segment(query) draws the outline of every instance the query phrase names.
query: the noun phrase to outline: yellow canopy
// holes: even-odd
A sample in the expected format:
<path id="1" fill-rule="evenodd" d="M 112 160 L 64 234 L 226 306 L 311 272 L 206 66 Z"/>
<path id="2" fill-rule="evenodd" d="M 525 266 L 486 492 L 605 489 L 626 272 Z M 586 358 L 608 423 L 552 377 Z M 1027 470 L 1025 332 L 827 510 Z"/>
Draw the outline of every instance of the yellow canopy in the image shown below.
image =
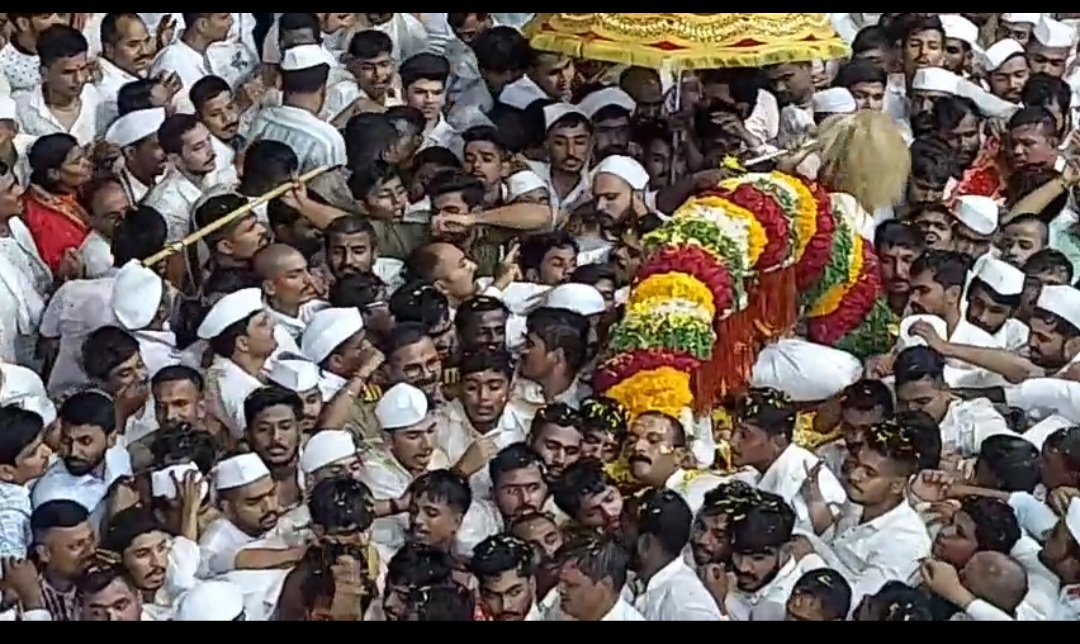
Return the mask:
<path id="1" fill-rule="evenodd" d="M 790 62 L 805 62 L 817 59 L 835 59 L 848 55 L 848 48 L 834 31 L 827 13 L 540 13 L 524 29 L 536 49 L 596 61 L 674 71 L 736 67 L 753 67 Z"/>

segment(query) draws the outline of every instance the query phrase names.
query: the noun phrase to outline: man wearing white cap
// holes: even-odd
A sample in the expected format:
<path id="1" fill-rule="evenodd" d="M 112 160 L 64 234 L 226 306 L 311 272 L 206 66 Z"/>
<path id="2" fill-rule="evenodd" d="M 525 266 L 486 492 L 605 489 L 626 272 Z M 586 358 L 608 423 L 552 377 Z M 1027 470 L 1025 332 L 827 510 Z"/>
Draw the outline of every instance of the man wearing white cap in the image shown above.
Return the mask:
<path id="1" fill-rule="evenodd" d="M 173 621 L 182 622 L 225 622 L 246 621 L 243 589 L 238 585 L 224 581 L 207 581 L 201 583 L 180 598 L 177 603 L 177 609 Z"/>
<path id="2" fill-rule="evenodd" d="M 910 107 L 910 119 L 914 128 L 916 120 L 929 115 L 935 103 L 942 97 L 959 95 L 961 78 L 954 73 L 941 67 L 925 67 L 917 71 L 914 75 L 911 86 Z"/>
<path id="3" fill-rule="evenodd" d="M 631 116 L 635 113 L 637 106 L 632 97 L 619 87 L 608 87 L 593 92 L 584 97 L 576 106 L 593 122 L 595 150 L 594 154 L 597 161 L 615 155 L 629 155 L 631 151 Z"/>
<path id="4" fill-rule="evenodd" d="M 306 437 L 314 434 L 324 403 L 323 397 L 320 387 L 320 371 L 317 365 L 306 360 L 294 359 L 279 359 L 274 361 L 268 377 L 269 381 L 283 388 L 296 393 L 303 404 L 303 412 L 300 424 L 301 430 Z"/>
<path id="5" fill-rule="evenodd" d="M 551 186 L 554 204 L 559 211 L 569 210 L 577 203 L 587 198 L 590 186 L 589 177 L 589 165 L 593 152 L 592 122 L 576 107 L 566 103 L 555 103 L 544 108 L 544 115 L 546 131 L 545 141 L 549 163 L 529 162 L 533 170 Z"/>
<path id="6" fill-rule="evenodd" d="M 386 450 L 372 453 L 361 476 L 378 501 L 392 501 L 403 497 L 414 480 L 428 471 L 449 467 L 448 457 L 436 446 L 436 418 L 431 414 L 427 394 L 410 385 L 400 383 L 387 391 L 376 407 L 375 414 L 385 435 Z M 395 551 L 403 544 L 407 530 L 407 517 L 399 515 L 377 520 L 374 527 L 374 540 Z M 407 508 L 397 507 L 403 511 Z"/>
<path id="7" fill-rule="evenodd" d="M 176 334 L 166 328 L 172 312 L 172 292 L 164 280 L 152 270 L 143 266 L 141 262 L 131 261 L 119 271 L 114 282 L 110 307 L 121 327 L 130 332 L 139 342 L 141 355 L 151 378 L 164 368 L 180 364 L 181 357 L 176 345 Z"/>
<path id="8" fill-rule="evenodd" d="M 504 181 L 506 202 L 511 204 L 518 203 L 530 203 L 542 205 L 551 205 L 551 193 L 549 185 L 534 172 L 530 170 L 526 170 L 513 174 Z"/>
<path id="9" fill-rule="evenodd" d="M 1019 351 L 1027 346 L 1031 330 L 1022 322 L 1015 318 L 1021 303 L 1026 278 L 1024 272 L 1003 261 L 988 256 L 981 264 L 968 287 L 965 316 L 968 322 L 994 336 L 1002 348 L 1008 351 Z"/>
<path id="10" fill-rule="evenodd" d="M 301 454 L 299 466 L 305 481 L 305 489 L 312 490 L 325 480 L 341 477 L 353 477 L 359 481 L 364 465 L 360 457 L 354 436 L 350 432 L 338 430 L 323 430 L 311 437 Z M 310 532 L 311 515 L 306 504 L 301 504 L 284 515 L 278 525 L 278 532 L 285 536 L 290 543 L 305 542 Z"/>
<path id="11" fill-rule="evenodd" d="M 363 365 L 364 352 L 370 350 L 362 316 L 357 309 L 331 308 L 320 311 L 313 316 L 302 338 L 301 349 L 305 357 L 321 369 L 320 385 L 324 402 L 329 402 L 355 375 Z"/>
<path id="12" fill-rule="evenodd" d="M 855 98 L 848 89 L 838 87 L 824 90 L 815 93 L 811 100 L 815 124 L 819 125 L 826 119 L 836 115 L 854 113 L 858 108 Z"/>
<path id="13" fill-rule="evenodd" d="M 956 223 L 953 233 L 953 249 L 957 252 L 968 256 L 976 262 L 975 270 L 977 271 L 979 264 L 990 253 L 994 236 L 998 232 L 1000 217 L 1000 209 L 995 200 L 989 197 L 973 196 L 960 197 L 954 212 Z"/>
<path id="14" fill-rule="evenodd" d="M 206 373 L 208 402 L 211 413 L 226 427 L 233 438 L 240 439 L 247 424 L 244 415 L 244 402 L 250 394 L 263 386 L 261 379 L 270 358 L 279 346 L 274 334 L 275 325 L 265 309 L 261 289 L 246 289 L 223 297 L 210 311 L 198 330 L 199 338 L 208 342 L 215 355 L 213 363 Z"/>
<path id="15" fill-rule="evenodd" d="M 213 473 L 213 487 L 217 492 L 223 516 L 210 524 L 200 539 L 201 559 L 198 577 L 206 579 L 238 571 L 251 571 L 268 570 L 292 565 L 299 561 L 306 550 L 304 547 L 278 550 L 246 548 L 261 541 L 277 527 L 280 509 L 274 482 L 269 470 L 256 454 L 245 454 L 218 463 Z"/>
<path id="16" fill-rule="evenodd" d="M 1048 16 L 1044 16 L 1034 29 L 1031 38 L 1027 44 L 1026 49 L 1029 64 L 1032 73 L 1044 73 L 1059 78 L 1064 78 L 1068 63 L 1075 50 L 1077 39 L 1077 30 Z"/>
<path id="17" fill-rule="evenodd" d="M 1002 13 L 999 19 L 997 27 L 997 41 L 1008 39 L 1014 40 L 1022 45 L 1026 45 L 1029 41 L 1035 26 L 1041 22 L 1043 14 L 1039 13 Z"/>
<path id="18" fill-rule="evenodd" d="M 982 67 L 988 75 L 987 81 L 989 89 L 993 95 L 1018 105 L 1022 100 L 1022 92 L 1031 74 L 1024 48 L 1018 41 L 1007 39 L 998 42 L 984 52 L 982 59 Z"/>
<path id="19" fill-rule="evenodd" d="M 647 170 L 637 161 L 628 156 L 608 156 L 593 170 L 592 193 L 596 201 L 597 210 L 608 214 L 618 223 L 634 221 L 650 213 L 645 201 L 645 192 L 648 188 L 650 179 Z"/>
<path id="20" fill-rule="evenodd" d="M 979 27 L 960 14 L 940 14 L 939 18 L 944 28 L 946 37 L 944 67 L 953 72 L 965 76 L 973 70 L 976 53 L 982 53 L 979 44 Z"/>
<path id="21" fill-rule="evenodd" d="M 332 60 L 326 49 L 319 45 L 302 45 L 286 50 L 281 65 L 282 105 L 262 108 L 249 129 L 249 138 L 252 142 L 264 139 L 275 140 L 289 145 L 297 153 L 303 173 L 323 166 L 334 168 L 347 164 L 344 139 L 339 131 L 318 117 L 325 100 L 327 82 Z"/>
<path id="22" fill-rule="evenodd" d="M 166 168 L 166 159 L 157 139 L 158 132 L 166 118 L 165 108 L 154 108 L 131 112 L 117 119 L 109 128 L 104 139 L 122 150 L 124 164 L 118 176 L 132 205 L 139 203 L 156 183 Z"/>

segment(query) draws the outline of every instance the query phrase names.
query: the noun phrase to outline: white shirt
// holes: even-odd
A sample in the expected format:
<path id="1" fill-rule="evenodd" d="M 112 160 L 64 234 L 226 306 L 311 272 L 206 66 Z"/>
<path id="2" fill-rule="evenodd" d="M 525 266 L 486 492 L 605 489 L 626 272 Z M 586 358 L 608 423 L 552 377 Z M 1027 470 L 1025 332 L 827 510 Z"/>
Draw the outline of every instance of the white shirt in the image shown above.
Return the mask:
<path id="1" fill-rule="evenodd" d="M 161 181 L 151 189 L 144 199 L 144 204 L 158 211 L 165 221 L 167 228 L 166 243 L 171 244 L 179 242 L 191 233 L 193 209 L 203 195 L 205 186 L 214 185 L 211 177 L 204 179 L 202 185 L 196 183 L 177 168 L 171 167 Z"/>
<path id="2" fill-rule="evenodd" d="M 250 13 L 232 13 L 233 20 L 231 29 L 225 40 L 211 45 L 207 51 L 207 57 L 214 73 L 228 82 L 233 89 L 240 87 L 254 76 L 259 67 L 259 60 L 253 34 L 255 26 L 255 17 Z"/>
<path id="3" fill-rule="evenodd" d="M 376 500 L 393 500 L 402 497 L 414 480 L 413 475 L 404 468 L 392 454 L 384 450 L 373 450 L 364 460 L 366 464 L 360 479 L 371 489 L 373 496 Z M 398 549 L 404 544 L 407 531 L 407 516 L 399 515 L 375 520 L 372 534 L 373 540 L 394 551 Z M 445 455 L 437 448 L 432 457 L 429 471 L 447 468 L 451 465 Z"/>
<path id="4" fill-rule="evenodd" d="M 393 57 L 399 64 L 414 55 L 425 52 L 428 47 L 428 35 L 423 23 L 410 13 L 394 13 L 392 18 L 384 24 L 374 25 L 370 28 L 386 33 L 393 42 Z"/>
<path id="5" fill-rule="evenodd" d="M 764 474 L 757 480 L 756 488 L 780 496 L 795 509 L 798 527 L 808 530 L 813 529 L 808 508 L 801 492 L 802 487 L 807 477 L 807 473 L 820 462 L 819 458 L 809 451 L 795 445 L 790 445 Z M 849 500 L 843 487 L 831 470 L 823 467 L 818 476 L 819 487 L 834 517 L 838 515 L 841 509 Z"/>
<path id="6" fill-rule="evenodd" d="M 213 521 L 206 529 L 199 540 L 200 554 L 200 563 L 198 576 L 203 579 L 208 579 L 234 571 L 236 555 L 246 546 L 257 541 L 259 537 L 252 537 L 242 531 L 226 518 L 222 517 Z"/>
<path id="7" fill-rule="evenodd" d="M 78 251 L 85 268 L 85 274 L 88 279 L 96 279 L 112 275 L 116 272 L 114 259 L 111 250 L 111 243 L 100 235 L 97 231 L 91 231 L 86 238 Z"/>
<path id="8" fill-rule="evenodd" d="M 141 203 L 149 193 L 151 188 L 132 175 L 130 171 L 125 167 L 121 171 L 118 177 L 130 202 L 134 205 Z"/>
<path id="9" fill-rule="evenodd" d="M 10 91 L 13 96 L 25 92 L 29 92 L 41 84 L 40 61 L 36 54 L 27 54 L 20 51 L 9 41 L 0 51 L 0 72 L 6 79 L 10 87 Z"/>
<path id="10" fill-rule="evenodd" d="M 464 159 L 464 141 L 459 133 L 446 119 L 441 113 L 438 122 L 428 131 L 424 135 L 424 140 L 421 146 L 421 150 L 433 147 L 441 147 L 449 149 L 460 159 Z"/>
<path id="11" fill-rule="evenodd" d="M 726 479 L 710 472 L 702 470 L 687 470 L 679 469 L 666 483 L 664 487 L 679 494 L 686 502 L 695 516 L 703 506 L 706 494 L 710 492 L 725 482 Z"/>
<path id="12" fill-rule="evenodd" d="M 41 260 L 30 234 L 21 219 L 14 217 L 8 221 L 11 236 L 0 238 L 0 361 L 12 364 L 23 362 L 29 364 L 33 351 L 33 345 L 46 305 L 45 295 L 52 280 L 50 272 Z"/>
<path id="13" fill-rule="evenodd" d="M 19 125 L 23 134 L 39 137 L 59 133 L 67 133 L 74 137 L 80 145 L 88 145 L 94 142 L 100 134 L 104 132 L 105 125 L 99 121 L 99 114 L 101 99 L 95 87 L 88 83 L 84 87 L 80 96 L 80 113 L 69 130 L 65 128 L 46 104 L 44 95 L 40 86 L 34 90 L 20 95 L 16 100 L 16 106 Z"/>
<path id="14" fill-rule="evenodd" d="M 637 609 L 620 596 L 616 604 L 600 621 L 603 622 L 641 622 L 648 621 Z"/>
<path id="15" fill-rule="evenodd" d="M 1016 435 L 1009 428 L 1007 423 L 989 400 L 983 399 L 966 401 L 956 401 L 951 404 L 945 417 L 940 424 L 943 448 L 955 450 L 964 459 L 978 456 L 982 443 L 987 439 L 996 435 Z"/>
<path id="16" fill-rule="evenodd" d="M 633 606 L 647 621 L 686 622 L 722 621 L 723 618 L 712 596 L 693 570 L 689 567 L 681 557 L 677 558 L 653 576 L 649 581 L 643 593 L 634 598 Z"/>
<path id="17" fill-rule="evenodd" d="M 86 385 L 89 381 L 81 365 L 82 344 L 91 333 L 105 326 L 116 325 L 117 321 L 111 307 L 112 293 L 115 277 L 107 277 L 94 280 L 78 280 L 66 283 L 57 290 L 50 301 L 42 317 L 40 333 L 43 337 L 60 340 L 59 352 L 48 382 L 48 389 L 51 396 L 60 396 L 71 389 Z"/>
<path id="18" fill-rule="evenodd" d="M 557 211 L 569 211 L 576 205 L 588 199 L 591 195 L 591 174 L 587 169 L 583 170 L 579 181 L 571 191 L 564 197 L 560 198 L 553 183 L 551 166 L 547 163 L 528 161 L 530 167 L 549 187 L 553 203 Z"/>
<path id="19" fill-rule="evenodd" d="M 482 437 L 476 432 L 460 401 L 455 400 L 438 409 L 437 442 L 440 448 L 447 456 L 450 463 L 457 463 L 474 443 Z M 526 440 L 529 422 L 508 406 L 495 428 L 487 436 L 493 438 L 499 450 Z M 488 469 L 484 467 L 472 477 L 470 481 L 474 499 L 490 499 L 492 495 L 492 483 Z"/>
<path id="20" fill-rule="evenodd" d="M 347 161 L 344 137 L 334 127 L 303 109 L 282 105 L 262 109 L 253 122 L 249 131 L 249 141 L 254 142 L 260 140 L 272 140 L 287 144 L 295 151 L 300 161 L 301 172 L 308 172 L 322 166 L 336 167 L 346 165 Z"/>
<path id="21" fill-rule="evenodd" d="M 863 508 L 850 503 L 838 522 L 831 547 L 814 548 L 827 565 L 841 573 L 852 587 L 852 605 L 857 606 L 864 596 L 875 594 L 889 581 L 907 582 L 918 569 L 920 562 L 931 556 L 932 543 L 922 518 L 906 501 L 893 510 L 870 522 L 860 524 Z M 807 537 L 815 543 L 812 536 Z"/>
<path id="22" fill-rule="evenodd" d="M 314 315 L 330 306 L 326 301 L 316 300 L 300 306 L 299 317 L 292 317 L 274 309 L 267 305 L 266 310 L 277 326 L 282 329 L 298 343 L 304 331 Z"/>
<path id="23" fill-rule="evenodd" d="M 795 105 L 788 105 L 781 109 L 780 114 L 779 132 L 777 138 L 777 145 L 782 148 L 793 149 L 802 144 L 815 128 L 814 114 L 812 108 Z"/>
<path id="24" fill-rule="evenodd" d="M 105 503 L 108 490 L 118 479 L 133 476 L 129 454 L 125 448 L 118 446 L 106 451 L 104 459 L 104 470 L 100 477 L 94 474 L 75 476 L 70 473 L 62 460 L 56 461 L 37 482 L 32 490 L 31 501 L 35 509 L 50 501 L 65 500 L 76 502 L 91 513 L 91 521 L 96 531 L 105 517 Z"/>
<path id="25" fill-rule="evenodd" d="M 182 354 L 176 346 L 176 337 L 173 331 L 159 331 L 141 330 L 131 333 L 139 343 L 141 356 L 151 378 L 165 368 L 182 364 Z"/>
<path id="26" fill-rule="evenodd" d="M 98 121 L 105 129 L 119 117 L 118 98 L 118 93 L 124 85 L 137 81 L 139 78 L 123 70 L 103 56 L 98 59 L 101 76 L 94 84 L 100 98 L 98 113 Z"/>
<path id="27" fill-rule="evenodd" d="M 264 386 L 262 381 L 246 372 L 230 359 L 217 355 L 206 373 L 207 397 L 211 414 L 226 426 L 234 438 L 241 438 L 246 428 L 246 420 L 244 412 L 244 402 L 249 395 Z"/>
<path id="28" fill-rule="evenodd" d="M 582 402 L 592 395 L 592 389 L 579 380 L 575 380 L 567 390 L 556 396 L 551 400 L 546 399 L 541 385 L 535 382 L 519 376 L 514 383 L 511 395 L 511 405 L 520 416 L 528 419 L 530 423 L 532 419 L 541 408 L 554 403 L 563 403 L 574 409 L 579 409 Z"/>
<path id="29" fill-rule="evenodd" d="M 733 587 L 729 592 L 724 604 L 732 621 L 749 621 L 766 622 L 785 621 L 787 602 L 796 583 L 807 572 L 827 567 L 823 559 L 816 555 L 811 554 L 798 561 L 791 557 L 782 567 L 776 577 L 764 587 L 753 593 L 748 593 Z"/>
<path id="30" fill-rule="evenodd" d="M 1006 388 L 1006 402 L 1009 406 L 1022 409 L 1030 416 L 1043 419 L 1053 415 L 1059 415 L 1074 423 L 1080 423 L 1080 383 L 1056 378 L 1039 378 L 1028 380 L 1016 386 Z"/>
<path id="31" fill-rule="evenodd" d="M 150 70 L 150 76 L 155 76 L 162 72 L 171 72 L 176 73 L 181 82 L 183 87 L 173 99 L 173 103 L 179 111 L 186 113 L 194 113 L 194 109 L 190 101 L 189 92 L 192 86 L 200 79 L 215 74 L 208 56 L 199 53 L 182 41 L 178 40 L 162 49 L 153 63 Z"/>

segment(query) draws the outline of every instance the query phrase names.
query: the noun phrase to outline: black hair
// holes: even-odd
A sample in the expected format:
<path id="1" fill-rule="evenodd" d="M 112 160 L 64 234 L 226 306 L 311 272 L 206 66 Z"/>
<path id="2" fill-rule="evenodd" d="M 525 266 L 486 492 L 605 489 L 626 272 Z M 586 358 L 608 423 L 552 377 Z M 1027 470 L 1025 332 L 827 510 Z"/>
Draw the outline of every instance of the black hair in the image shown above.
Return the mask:
<path id="1" fill-rule="evenodd" d="M 121 86 L 117 94 L 117 102 L 118 116 L 123 116 L 136 111 L 154 108 L 153 91 L 158 85 L 159 81 L 152 79 L 138 79 Z"/>
<path id="2" fill-rule="evenodd" d="M 370 488 L 365 484 L 351 477 L 337 477 L 321 481 L 312 491 L 307 504 L 310 513 L 312 525 L 318 526 L 332 534 L 364 532 L 370 529 L 375 519 L 374 498 Z"/>
<path id="3" fill-rule="evenodd" d="M 549 233 L 531 236 L 522 241 L 520 248 L 520 264 L 523 271 L 539 270 L 547 256 L 554 250 L 572 249 L 576 256 L 580 250 L 578 245 L 571 234 L 566 231 L 557 231 Z"/>
<path id="4" fill-rule="evenodd" d="M 457 193 L 461 193 L 463 201 L 471 208 L 477 208 L 483 205 L 486 194 L 486 189 L 480 180 L 456 168 L 439 172 L 432 177 L 424 187 L 427 195 L 432 201 L 442 196 Z"/>
<path id="5" fill-rule="evenodd" d="M 469 483 L 463 476 L 449 470 L 436 470 L 424 474 L 415 480 L 408 488 L 414 503 L 422 497 L 426 497 L 431 501 L 441 503 L 458 512 L 463 516 L 468 512 L 473 502 L 471 487 Z"/>
<path id="6" fill-rule="evenodd" d="M 527 333 L 538 337 L 549 352 L 562 351 L 566 361 L 573 373 L 579 373 L 589 359 L 589 332 L 591 328 L 589 320 L 579 314 L 562 309 L 540 308 L 529 315 L 526 321 Z"/>
<path id="7" fill-rule="evenodd" d="M 112 553 L 122 556 L 135 540 L 141 536 L 154 532 L 160 532 L 169 535 L 147 508 L 137 506 L 123 510 L 109 519 L 108 523 L 101 537 L 101 548 Z"/>
<path id="8" fill-rule="evenodd" d="M 1008 128 L 1010 131 L 1021 127 L 1032 126 L 1040 126 L 1049 134 L 1056 137 L 1057 133 L 1057 123 L 1052 113 L 1043 107 L 1037 106 L 1030 106 L 1022 108 L 1013 115 L 1008 122 Z"/>
<path id="9" fill-rule="evenodd" d="M 81 363 L 87 376 L 99 382 L 106 382 L 113 371 L 133 358 L 140 355 L 140 347 L 138 341 L 128 332 L 117 327 L 107 326 L 99 329 L 90 334 L 84 341 L 81 350 Z"/>
<path id="10" fill-rule="evenodd" d="M 281 406 L 290 408 L 298 419 L 303 416 L 303 402 L 297 393 L 276 385 L 271 385 L 256 390 L 247 396 L 244 402 L 244 415 L 247 426 L 251 427 L 259 415 L 270 408 Z"/>
<path id="11" fill-rule="evenodd" d="M 1044 273 L 1060 271 L 1066 275 L 1066 282 L 1070 284 L 1075 280 L 1074 268 L 1070 260 L 1062 252 L 1052 249 L 1044 249 L 1031 256 L 1023 268 L 1026 275 L 1035 276 Z"/>
<path id="12" fill-rule="evenodd" d="M 571 564 L 594 583 L 610 580 L 613 591 L 618 594 L 627 582 L 630 559 L 629 553 L 614 537 L 591 534 L 587 534 L 578 537 L 564 544 L 555 555 L 555 560 L 562 565 Z"/>
<path id="13" fill-rule="evenodd" d="M 409 588 L 423 588 L 448 583 L 456 564 L 448 553 L 414 541 L 408 541 L 390 560 L 387 567 L 386 586 L 403 586 Z"/>
<path id="14" fill-rule="evenodd" d="M 671 490 L 651 489 L 641 497 L 638 510 L 637 533 L 639 538 L 648 535 L 657 541 L 665 553 L 673 557 L 678 557 L 690 541 L 693 518 L 693 512 L 685 500 L 677 493 Z"/>
<path id="15" fill-rule="evenodd" d="M 966 286 L 969 272 L 971 267 L 971 260 L 964 255 L 955 252 L 930 249 L 923 253 L 912 265 L 910 272 L 913 278 L 924 273 L 929 273 L 932 279 L 945 290 L 956 288 L 962 289 Z"/>
<path id="16" fill-rule="evenodd" d="M 380 293 L 386 286 L 380 278 L 373 274 L 354 274 L 335 281 L 328 294 L 328 300 L 333 308 L 354 308 L 363 311 L 379 301 Z"/>
<path id="17" fill-rule="evenodd" d="M 827 621 L 844 621 L 850 612 L 853 598 L 853 591 L 847 580 L 838 572 L 832 569 L 825 568 L 806 572 L 795 584 L 791 593 L 791 597 L 807 596 L 813 598 L 820 604 L 822 615 Z"/>
<path id="18" fill-rule="evenodd" d="M 497 298 L 484 296 L 476 296 L 466 301 L 458 308 L 455 318 L 455 325 L 460 335 L 464 335 L 472 322 L 481 317 L 490 313 L 501 313 L 509 317 L 510 312 L 506 304 Z"/>
<path id="19" fill-rule="evenodd" d="M 995 435 L 984 440 L 980 447 L 976 471 L 983 471 L 993 477 L 993 481 L 985 481 L 984 484 L 989 485 L 994 489 L 1009 493 L 1025 492 L 1032 495 L 1040 482 L 1040 451 L 1031 442 L 1019 436 Z"/>
<path id="20" fill-rule="evenodd" d="M 44 422 L 39 414 L 13 406 L 0 407 L 0 465 L 15 467 L 18 459 L 26 449 L 35 443 L 41 437 L 44 430 Z"/>
<path id="21" fill-rule="evenodd" d="M 399 66 L 399 73 L 403 88 L 407 89 L 412 85 L 420 80 L 439 82 L 445 86 L 451 72 L 451 65 L 445 56 L 429 53 L 420 53 L 407 59 Z"/>
<path id="22" fill-rule="evenodd" d="M 553 487 L 553 496 L 556 506 L 562 511 L 572 518 L 576 518 L 580 512 L 585 497 L 603 494 L 612 486 L 611 480 L 605 472 L 603 464 L 598 461 L 587 459 L 576 462 L 568 466 L 561 474 Z"/>
<path id="23" fill-rule="evenodd" d="M 934 186 L 943 188 L 949 181 L 959 173 L 959 167 L 951 147 L 936 136 L 916 138 L 910 148 L 910 153 L 912 165 L 911 178 L 924 181 Z"/>
<path id="24" fill-rule="evenodd" d="M 468 353 L 459 360 L 458 369 L 462 379 L 475 374 L 493 371 L 506 377 L 508 382 L 512 382 L 515 371 L 515 365 L 512 356 L 505 351 L 480 350 Z"/>
<path id="25" fill-rule="evenodd" d="M 164 248 L 167 236 L 167 226 L 161 214 L 151 206 L 139 205 L 127 213 L 117 224 L 114 230 L 110 246 L 115 266 L 119 268 L 132 261 L 144 261 Z"/>
<path id="26" fill-rule="evenodd" d="M 352 58 L 362 61 L 371 60 L 385 54 L 393 54 L 393 40 L 383 31 L 372 29 L 357 32 L 352 36 L 348 48 L 348 55 Z"/>
<path id="27" fill-rule="evenodd" d="M 397 169 L 383 161 L 379 160 L 356 168 L 351 174 L 348 180 L 348 186 L 353 197 L 359 201 L 364 201 L 378 188 L 396 178 L 400 180 L 401 176 Z"/>
<path id="28" fill-rule="evenodd" d="M 55 500 L 43 503 L 33 510 L 30 517 L 30 526 L 35 544 L 42 544 L 49 530 L 75 528 L 90 520 L 90 512 L 79 503 L 69 500 Z"/>
<path id="29" fill-rule="evenodd" d="M 851 385 L 844 390 L 841 399 L 842 408 L 866 412 L 871 412 L 880 409 L 886 418 L 891 417 L 894 412 L 894 401 L 893 394 L 885 384 L 877 380 L 864 379 Z"/>
<path id="30" fill-rule="evenodd" d="M 1009 556 L 1023 535 L 1016 515 L 1008 503 L 1001 500 L 988 498 L 971 498 L 963 502 L 960 511 L 968 515 L 975 524 L 975 537 L 979 552 L 995 552 Z"/>
<path id="31" fill-rule="evenodd" d="M 204 476 L 209 476 L 217 460 L 218 446 L 214 436 L 206 432 L 197 430 L 188 424 L 162 429 L 154 434 L 150 447 L 154 460 L 155 469 L 162 469 L 193 462 Z"/>
<path id="32" fill-rule="evenodd" d="M 741 516 L 730 517 L 729 534 L 733 552 L 743 554 L 762 554 L 779 549 L 790 541 L 796 522 L 795 512 L 789 504 L 777 495 L 761 492 L 753 503 L 749 505 Z"/>
<path id="33" fill-rule="evenodd" d="M 532 49 L 529 43 L 521 33 L 513 28 L 500 26 L 485 31 L 477 36 L 472 45 L 480 70 L 495 73 L 513 73 L 524 72 L 529 66 L 532 53 Z"/>
<path id="34" fill-rule="evenodd" d="M 107 437 L 117 431 L 117 422 L 114 403 L 110 397 L 100 391 L 83 391 L 75 394 L 65 400 L 59 409 L 59 417 L 64 424 L 70 426 L 84 426 L 101 428 Z"/>
<path id="35" fill-rule="evenodd" d="M 411 589 L 406 599 L 409 620 L 419 622 L 475 622 L 476 612 L 476 603 L 475 594 L 459 584 L 451 583 Z"/>
<path id="36" fill-rule="evenodd" d="M 1030 76 L 1022 91 L 1021 100 L 1022 104 L 1029 107 L 1041 107 L 1045 108 L 1054 105 L 1058 107 L 1063 115 L 1068 115 L 1071 108 L 1073 94 L 1069 84 L 1060 78 L 1044 73 L 1035 73 Z"/>
<path id="37" fill-rule="evenodd" d="M 389 305 L 390 311 L 397 323 L 411 322 L 423 324 L 432 329 L 436 329 L 446 324 L 451 317 L 451 309 L 448 299 L 443 293 L 427 282 L 412 282 L 394 292 L 390 299 Z"/>
<path id="38" fill-rule="evenodd" d="M 942 453 L 944 449 L 940 426 L 928 413 L 921 411 L 905 411 L 896 414 L 892 420 L 911 434 L 911 440 L 918 455 L 918 467 L 919 471 L 936 470 L 940 468 Z"/>
<path id="39" fill-rule="evenodd" d="M 194 83 L 190 89 L 189 97 L 196 111 L 196 114 L 201 114 L 206 104 L 211 100 L 224 93 L 231 95 L 232 90 L 227 82 L 220 77 L 211 75 L 203 77 Z"/>
<path id="40" fill-rule="evenodd" d="M 37 54 L 42 66 L 47 67 L 61 60 L 87 54 L 89 47 L 85 36 L 78 30 L 68 25 L 59 24 L 51 26 L 39 35 L 36 44 Z"/>
<path id="41" fill-rule="evenodd" d="M 500 534 L 486 539 L 474 548 L 469 568 L 481 583 L 486 579 L 495 578 L 509 572 L 515 572 L 522 578 L 531 578 L 535 572 L 535 560 L 533 548 L 525 541 L 509 534 Z"/>
<path id="42" fill-rule="evenodd" d="M 537 467 L 543 477 L 546 473 L 546 467 L 542 457 L 528 445 L 523 442 L 510 445 L 500 451 L 489 463 L 488 470 L 493 487 L 497 488 L 502 476 L 507 473 L 522 470 L 533 466 Z"/>
<path id="43" fill-rule="evenodd" d="M 871 25 L 860 30 L 856 35 L 851 46 L 854 55 L 872 50 L 878 49 L 888 51 L 896 43 L 896 39 L 891 37 L 883 26 L 876 25 Z"/>
<path id="44" fill-rule="evenodd" d="M 798 416 L 797 408 L 787 395 L 775 389 L 757 388 L 752 390 L 736 404 L 734 416 L 741 423 L 751 424 L 760 429 L 771 437 L 783 437 L 790 442 L 793 438 Z"/>
<path id="45" fill-rule="evenodd" d="M 888 81 L 888 76 L 884 69 L 873 63 L 865 60 L 854 60 L 843 64 L 839 69 L 833 83 L 833 87 L 840 87 L 850 89 L 856 85 L 877 83 L 886 86 Z"/>
<path id="46" fill-rule="evenodd" d="M 945 359 L 940 353 L 928 347 L 918 346 L 906 349 L 900 353 L 895 362 L 894 371 L 896 379 L 895 386 L 898 388 L 906 384 L 917 382 L 928 379 L 940 383 L 944 382 Z"/>

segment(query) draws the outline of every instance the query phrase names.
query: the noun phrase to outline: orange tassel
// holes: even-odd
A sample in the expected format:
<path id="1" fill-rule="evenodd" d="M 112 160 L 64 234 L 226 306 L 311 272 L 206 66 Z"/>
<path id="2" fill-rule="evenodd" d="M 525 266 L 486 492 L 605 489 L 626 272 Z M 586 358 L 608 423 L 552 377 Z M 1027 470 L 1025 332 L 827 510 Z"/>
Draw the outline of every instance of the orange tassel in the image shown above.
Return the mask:
<path id="1" fill-rule="evenodd" d="M 754 292 L 751 307 L 755 311 L 762 344 L 767 344 L 791 334 L 797 326 L 797 289 L 794 267 L 779 270 L 759 275 L 757 288 Z"/>

